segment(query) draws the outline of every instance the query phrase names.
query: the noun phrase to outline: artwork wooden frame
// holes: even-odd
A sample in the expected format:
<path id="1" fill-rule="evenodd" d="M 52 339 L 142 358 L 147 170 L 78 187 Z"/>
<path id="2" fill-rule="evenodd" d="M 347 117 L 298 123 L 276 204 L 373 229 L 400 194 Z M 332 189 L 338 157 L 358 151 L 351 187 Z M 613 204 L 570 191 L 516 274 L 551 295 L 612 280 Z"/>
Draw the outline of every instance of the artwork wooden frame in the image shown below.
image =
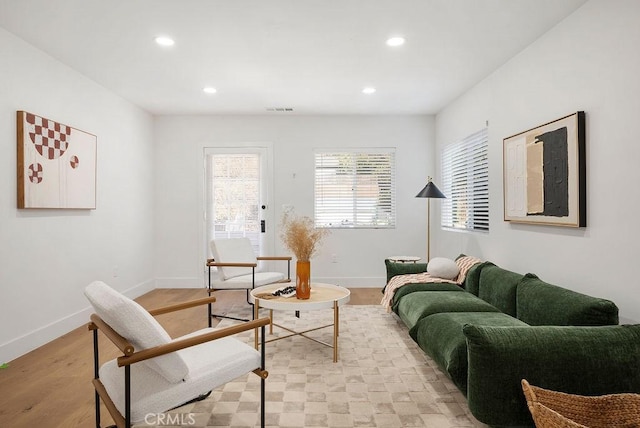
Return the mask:
<path id="1" fill-rule="evenodd" d="M 503 144 L 504 198 L 504 220 L 516 223 L 522 223 L 574 227 L 586 227 L 586 170 L 585 147 L 585 114 L 581 110 L 575 113 L 504 139 Z"/>
<path id="2" fill-rule="evenodd" d="M 33 208 L 50 209 L 96 209 L 96 168 L 97 136 L 25 111 L 17 111 L 17 207 L 21 209 Z"/>

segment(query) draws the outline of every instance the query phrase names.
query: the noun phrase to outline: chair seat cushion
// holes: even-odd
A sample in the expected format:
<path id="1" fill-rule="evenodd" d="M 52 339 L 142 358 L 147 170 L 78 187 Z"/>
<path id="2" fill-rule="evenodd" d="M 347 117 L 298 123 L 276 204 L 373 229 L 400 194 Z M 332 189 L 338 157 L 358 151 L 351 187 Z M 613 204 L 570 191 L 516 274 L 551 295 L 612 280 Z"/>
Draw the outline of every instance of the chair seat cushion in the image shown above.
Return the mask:
<path id="1" fill-rule="evenodd" d="M 252 289 L 252 274 L 246 275 L 238 276 L 222 281 L 211 281 L 211 289 Z M 281 281 L 285 279 L 285 275 L 278 272 L 256 272 L 255 277 L 255 287 L 257 287 Z"/>
<path id="2" fill-rule="evenodd" d="M 225 337 L 175 352 L 188 364 L 188 374 L 181 383 L 170 383 L 163 377 L 143 364 L 138 363 L 131 365 L 131 422 L 141 422 L 147 414 L 164 412 L 218 387 L 261 366 L 261 356 L 259 351 L 235 338 Z M 103 364 L 99 371 L 100 379 L 119 412 L 124 415 L 125 410 L 124 399 L 124 367 L 118 367 L 116 359 Z M 204 329 L 176 339 L 177 340 L 209 332 L 217 329 Z"/>

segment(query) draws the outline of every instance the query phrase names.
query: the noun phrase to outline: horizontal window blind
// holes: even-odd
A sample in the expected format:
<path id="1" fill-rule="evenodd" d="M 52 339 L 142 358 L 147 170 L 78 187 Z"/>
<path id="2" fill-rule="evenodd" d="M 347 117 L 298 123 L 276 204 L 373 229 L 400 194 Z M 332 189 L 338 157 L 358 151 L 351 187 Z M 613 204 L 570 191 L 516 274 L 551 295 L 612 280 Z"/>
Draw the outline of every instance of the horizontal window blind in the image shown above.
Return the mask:
<path id="1" fill-rule="evenodd" d="M 443 192 L 448 198 L 442 200 L 442 214 L 441 223 L 443 228 L 476 231 L 489 231 L 489 203 L 488 158 L 488 132 L 486 128 L 471 135 L 459 142 L 451 144 L 445 147 L 442 153 L 442 182 Z"/>
<path id="2" fill-rule="evenodd" d="M 395 228 L 395 149 L 373 149 L 354 151 L 315 151 L 315 227 L 334 228 Z"/>

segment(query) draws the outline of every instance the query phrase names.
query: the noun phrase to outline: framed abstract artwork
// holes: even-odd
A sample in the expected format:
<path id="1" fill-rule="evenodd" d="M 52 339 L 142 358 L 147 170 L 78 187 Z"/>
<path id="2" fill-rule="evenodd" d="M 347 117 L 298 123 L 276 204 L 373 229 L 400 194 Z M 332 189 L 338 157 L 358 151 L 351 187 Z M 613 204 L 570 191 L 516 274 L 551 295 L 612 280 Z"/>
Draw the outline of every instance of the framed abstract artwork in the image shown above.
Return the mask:
<path id="1" fill-rule="evenodd" d="M 586 171 L 585 148 L 585 113 L 580 111 L 575 113 L 504 139 L 503 143 L 504 199 L 504 220 L 512 222 L 573 227 L 586 227 Z"/>
<path id="2" fill-rule="evenodd" d="M 17 111 L 17 208 L 70 209 L 96 209 L 96 165 L 97 137 L 81 130 L 23 111 Z"/>

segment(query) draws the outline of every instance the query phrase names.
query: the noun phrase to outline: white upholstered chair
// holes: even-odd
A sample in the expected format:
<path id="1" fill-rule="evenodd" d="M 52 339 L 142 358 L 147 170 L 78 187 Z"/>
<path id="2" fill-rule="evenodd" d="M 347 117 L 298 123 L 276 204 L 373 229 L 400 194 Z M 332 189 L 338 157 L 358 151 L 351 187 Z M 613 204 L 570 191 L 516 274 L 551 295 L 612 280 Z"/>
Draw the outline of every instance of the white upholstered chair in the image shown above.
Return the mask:
<path id="1" fill-rule="evenodd" d="M 264 318 L 222 329 L 206 328 L 173 340 L 153 316 L 205 304 L 210 304 L 215 298 L 209 297 L 150 311 L 98 280 L 85 287 L 85 295 L 95 310 L 89 325 L 94 341 L 94 381 L 96 408 L 96 427 L 100 427 L 100 398 L 104 403 L 119 428 L 128 428 L 134 423 L 144 420 L 146 415 L 156 415 L 208 394 L 212 390 L 246 373 L 253 372 L 261 377 L 261 426 L 264 427 L 265 405 L 265 380 L 269 373 L 265 369 L 264 327 L 270 319 Z M 98 330 L 105 334 L 123 355 L 100 366 L 98 348 Z M 257 335 L 260 328 L 261 346 L 259 351 L 241 341 L 230 336 L 253 328 Z"/>
<path id="2" fill-rule="evenodd" d="M 208 290 L 210 295 L 217 290 L 246 290 L 247 296 L 247 302 L 249 302 L 249 291 L 256 287 L 281 282 L 290 282 L 290 264 L 292 257 L 288 256 L 256 256 L 249 238 L 229 238 L 227 239 L 214 239 L 210 243 L 213 258 L 207 260 L 208 274 Z M 257 270 L 259 261 L 287 261 L 287 276 L 280 272 L 262 272 Z M 238 319 L 242 321 L 246 320 L 224 315 L 211 313 L 210 317 Z M 217 280 L 211 270 L 213 267 L 217 268 Z"/>

